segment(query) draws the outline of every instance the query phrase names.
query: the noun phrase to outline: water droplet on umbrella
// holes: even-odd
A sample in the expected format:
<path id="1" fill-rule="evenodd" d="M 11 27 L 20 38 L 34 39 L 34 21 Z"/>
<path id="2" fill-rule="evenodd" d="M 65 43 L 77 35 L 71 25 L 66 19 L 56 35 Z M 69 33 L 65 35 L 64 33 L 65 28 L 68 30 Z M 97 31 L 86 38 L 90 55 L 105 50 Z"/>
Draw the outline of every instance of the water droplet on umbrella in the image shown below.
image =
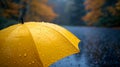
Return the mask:
<path id="1" fill-rule="evenodd" d="M 21 43 L 18 44 L 21 45 Z"/>
<path id="2" fill-rule="evenodd" d="M 1 50 L 4 50 L 4 48 L 1 48 Z"/>
<path id="3" fill-rule="evenodd" d="M 19 60 L 22 62 L 24 60 Z"/>
<path id="4" fill-rule="evenodd" d="M 29 64 L 31 64 L 30 62 Z"/>
<path id="5" fill-rule="evenodd" d="M 16 62 L 13 63 L 16 64 Z"/>
<path id="6" fill-rule="evenodd" d="M 24 54 L 25 58 L 27 55 L 25 52 Z"/>
<path id="7" fill-rule="evenodd" d="M 7 58 L 9 59 L 11 57 L 8 56 Z"/>
<path id="8" fill-rule="evenodd" d="M 21 56 L 21 54 L 18 55 Z"/>
<path id="9" fill-rule="evenodd" d="M 35 61 L 32 61 L 32 63 L 35 63 Z"/>
<path id="10" fill-rule="evenodd" d="M 41 55 L 44 56 L 44 54 Z"/>
<path id="11" fill-rule="evenodd" d="M 10 63 L 9 61 L 8 64 Z"/>

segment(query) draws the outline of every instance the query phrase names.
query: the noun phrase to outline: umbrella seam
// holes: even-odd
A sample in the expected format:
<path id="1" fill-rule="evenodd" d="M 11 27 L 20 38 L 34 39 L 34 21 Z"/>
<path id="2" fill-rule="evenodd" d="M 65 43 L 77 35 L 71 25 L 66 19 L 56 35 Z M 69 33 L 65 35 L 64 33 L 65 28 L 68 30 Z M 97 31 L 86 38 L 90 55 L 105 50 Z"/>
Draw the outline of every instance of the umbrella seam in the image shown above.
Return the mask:
<path id="1" fill-rule="evenodd" d="M 34 45 L 37 45 L 36 44 L 34 39 L 33 38 L 32 34 L 29 29 L 27 25 L 24 25 L 27 29 L 31 37 L 31 38 L 33 41 Z M 39 57 L 38 50 L 37 50 L 34 51 L 38 51 L 36 52 L 34 52 L 38 54 L 36 55 L 38 55 L 40 60 L 39 60 L 42 64 L 43 67 L 44 67 L 43 62 L 41 60 L 40 55 Z M 36 49 L 38 48 L 35 46 Z"/>
<path id="2" fill-rule="evenodd" d="M 41 25 L 49 28 L 56 31 L 57 32 L 61 35 L 67 39 L 65 40 L 67 40 L 73 45 L 71 46 L 75 45 L 73 43 L 69 41 L 69 39 L 62 35 L 62 33 L 56 30 L 51 27 L 49 27 L 45 25 L 41 24 Z M 77 50 L 75 46 L 73 47 Z M 80 42 L 80 41 L 79 40 L 79 42 Z"/>

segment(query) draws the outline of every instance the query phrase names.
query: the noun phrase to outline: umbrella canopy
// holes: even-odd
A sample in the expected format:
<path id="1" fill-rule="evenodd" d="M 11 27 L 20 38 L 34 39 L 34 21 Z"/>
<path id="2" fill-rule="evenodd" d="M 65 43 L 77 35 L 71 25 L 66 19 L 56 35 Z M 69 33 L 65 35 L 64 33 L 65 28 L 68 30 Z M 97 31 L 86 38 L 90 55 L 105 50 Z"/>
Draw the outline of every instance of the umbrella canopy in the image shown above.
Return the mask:
<path id="1" fill-rule="evenodd" d="M 72 54 L 77 53 L 79 52 L 78 43 L 81 41 L 71 33 L 65 29 L 55 24 L 49 23 L 31 22 L 27 22 L 23 24 L 17 24 L 4 29 L 0 31 L 0 67 L 47 67 L 51 65 L 53 63 L 67 56 Z"/>

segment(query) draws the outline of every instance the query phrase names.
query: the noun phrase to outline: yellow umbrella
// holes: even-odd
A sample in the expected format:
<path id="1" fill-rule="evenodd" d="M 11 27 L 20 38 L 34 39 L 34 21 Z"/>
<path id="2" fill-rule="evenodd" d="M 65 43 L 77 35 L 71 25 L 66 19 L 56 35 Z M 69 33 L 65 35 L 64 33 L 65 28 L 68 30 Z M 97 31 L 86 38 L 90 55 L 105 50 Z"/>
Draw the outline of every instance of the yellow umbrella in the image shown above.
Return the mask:
<path id="1" fill-rule="evenodd" d="M 4 29 L 0 31 L 0 67 L 47 67 L 51 65 L 53 63 L 67 56 L 72 54 L 77 53 L 79 52 L 78 43 L 81 41 L 71 33 L 65 29 L 57 25 L 50 23 L 28 22 L 27 23 L 21 24 L 17 24 Z"/>

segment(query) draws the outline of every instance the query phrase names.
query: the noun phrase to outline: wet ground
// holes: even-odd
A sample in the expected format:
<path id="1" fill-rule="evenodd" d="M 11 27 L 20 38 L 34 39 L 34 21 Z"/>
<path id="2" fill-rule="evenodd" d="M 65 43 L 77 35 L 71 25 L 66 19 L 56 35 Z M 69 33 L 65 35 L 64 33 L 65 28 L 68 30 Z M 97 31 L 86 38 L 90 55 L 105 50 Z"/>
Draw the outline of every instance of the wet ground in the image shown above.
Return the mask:
<path id="1" fill-rule="evenodd" d="M 79 38 L 81 39 L 81 44 L 80 42 L 79 47 L 81 51 L 80 53 L 69 56 L 51 65 L 50 67 L 120 67 L 120 30 L 105 28 L 85 27 L 70 27 L 66 26 L 67 29 L 69 30 Z"/>

